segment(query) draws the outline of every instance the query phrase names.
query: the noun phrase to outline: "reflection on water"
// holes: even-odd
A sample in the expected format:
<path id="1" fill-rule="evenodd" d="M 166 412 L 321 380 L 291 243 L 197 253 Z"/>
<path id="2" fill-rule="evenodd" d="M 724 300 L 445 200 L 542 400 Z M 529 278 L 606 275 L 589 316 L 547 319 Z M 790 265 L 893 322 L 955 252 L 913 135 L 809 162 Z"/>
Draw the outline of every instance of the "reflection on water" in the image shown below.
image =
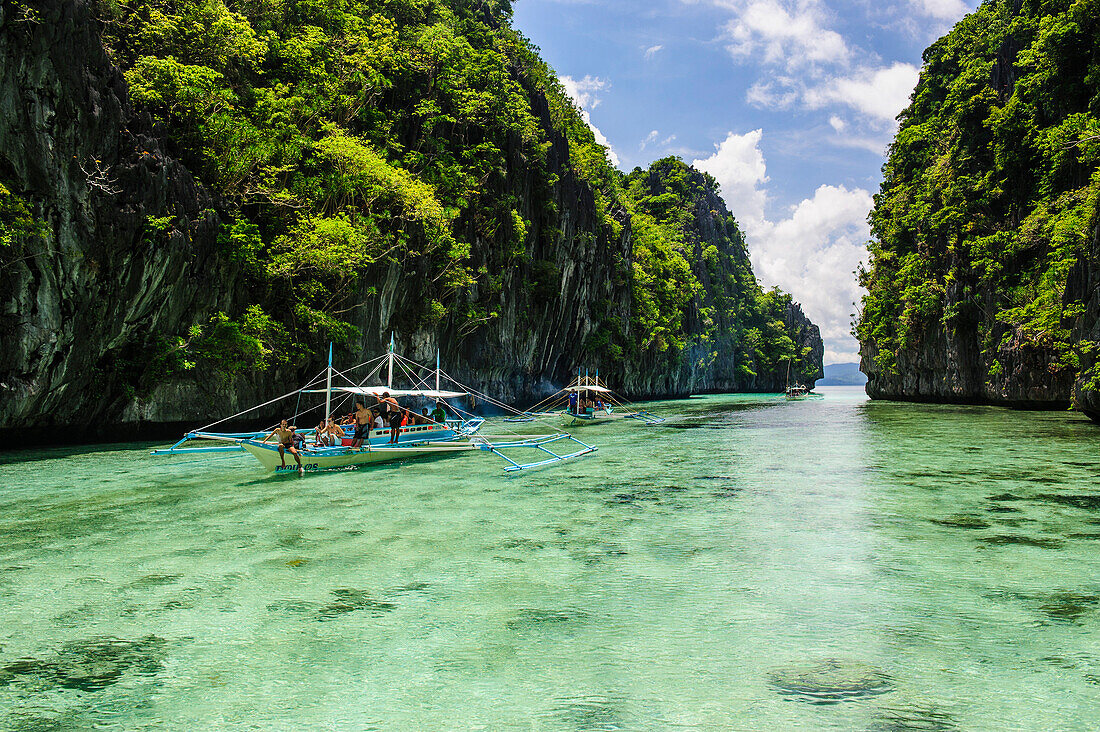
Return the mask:
<path id="1" fill-rule="evenodd" d="M 1100 429 L 1072 414 L 866 402 L 856 389 L 830 389 L 826 399 L 789 402 L 774 397 L 720 396 L 651 405 L 672 419 L 663 427 L 615 423 L 584 430 L 601 452 L 554 468 L 506 477 L 494 461 L 472 456 L 337 474 L 267 479 L 248 456 L 155 459 L 136 449 L 56 450 L 4 455 L 6 486 L 0 494 L 0 729 L 456 729 L 608 730 L 727 729 L 979 730 L 1092 729 L 1100 726 L 1096 697 L 1100 683 Z"/>

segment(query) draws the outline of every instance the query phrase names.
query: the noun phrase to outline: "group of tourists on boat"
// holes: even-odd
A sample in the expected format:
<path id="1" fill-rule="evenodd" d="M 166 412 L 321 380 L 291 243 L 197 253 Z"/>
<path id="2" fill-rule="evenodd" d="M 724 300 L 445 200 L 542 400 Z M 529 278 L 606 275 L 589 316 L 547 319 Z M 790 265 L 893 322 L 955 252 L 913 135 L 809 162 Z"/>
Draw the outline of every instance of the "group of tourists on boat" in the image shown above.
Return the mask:
<path id="1" fill-rule="evenodd" d="M 364 440 L 369 438 L 370 430 L 390 428 L 389 446 L 399 444 L 401 428 L 410 425 L 445 424 L 447 417 L 443 400 L 438 400 L 430 414 L 426 407 L 418 414 L 410 409 L 400 406 L 396 399 L 388 391 L 382 393 L 379 401 L 369 408 L 361 401 L 356 401 L 354 411 L 350 413 L 338 424 L 335 418 L 331 416 L 321 420 L 313 432 L 314 447 L 339 447 L 347 436 L 345 426 L 352 427 L 350 449 L 361 449 Z M 285 455 L 289 452 L 297 463 L 300 471 L 304 470 L 300 455 L 307 439 L 286 419 L 282 419 L 279 425 L 262 442 L 268 442 L 273 438 L 277 439 L 281 466 L 285 468 Z"/>
<path id="2" fill-rule="evenodd" d="M 568 397 L 568 412 L 575 415 L 585 413 L 589 411 L 603 411 L 607 406 L 602 399 L 598 397 L 594 400 L 586 398 L 581 398 L 577 391 L 571 391 Z"/>

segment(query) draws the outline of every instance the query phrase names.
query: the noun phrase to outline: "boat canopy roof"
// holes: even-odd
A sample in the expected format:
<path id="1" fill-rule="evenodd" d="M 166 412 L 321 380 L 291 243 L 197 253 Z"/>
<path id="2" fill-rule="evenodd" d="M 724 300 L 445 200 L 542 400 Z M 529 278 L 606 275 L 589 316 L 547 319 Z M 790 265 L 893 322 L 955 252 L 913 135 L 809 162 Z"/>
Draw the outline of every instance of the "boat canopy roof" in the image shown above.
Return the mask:
<path id="1" fill-rule="evenodd" d="M 593 385 L 583 386 L 585 385 L 572 385 L 567 387 L 566 391 L 574 392 L 589 391 L 604 393 L 611 393 L 610 389 L 601 386 Z"/>
<path id="2" fill-rule="evenodd" d="M 466 392 L 443 391 L 437 390 L 406 390 L 391 388 L 383 386 L 360 386 L 356 387 L 344 386 L 338 387 L 334 386 L 331 391 L 363 396 L 381 397 L 383 393 L 388 392 L 391 397 L 422 397 L 434 399 L 447 399 L 467 396 Z M 322 393 L 326 390 L 309 390 L 313 393 Z"/>

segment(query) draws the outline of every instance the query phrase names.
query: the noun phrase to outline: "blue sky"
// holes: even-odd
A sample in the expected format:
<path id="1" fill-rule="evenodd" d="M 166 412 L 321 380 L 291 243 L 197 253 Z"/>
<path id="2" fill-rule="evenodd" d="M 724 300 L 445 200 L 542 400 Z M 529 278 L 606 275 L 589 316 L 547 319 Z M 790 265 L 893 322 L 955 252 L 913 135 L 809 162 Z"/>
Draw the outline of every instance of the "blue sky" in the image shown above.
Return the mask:
<path id="1" fill-rule="evenodd" d="M 895 116 L 904 107 L 917 78 L 922 50 L 977 4 L 970 0 L 854 0 L 844 3 L 815 0 L 516 0 L 514 25 L 537 45 L 612 152 L 612 160 L 625 171 L 673 153 L 711 173 L 720 181 L 726 202 L 746 233 L 756 275 L 765 286 L 777 285 L 794 295 L 821 330 L 826 342 L 826 363 L 858 360 L 856 341 L 849 335 L 851 316 L 860 293 L 852 272 L 865 256 L 866 217 L 879 184 L 884 152 L 896 128 Z"/>

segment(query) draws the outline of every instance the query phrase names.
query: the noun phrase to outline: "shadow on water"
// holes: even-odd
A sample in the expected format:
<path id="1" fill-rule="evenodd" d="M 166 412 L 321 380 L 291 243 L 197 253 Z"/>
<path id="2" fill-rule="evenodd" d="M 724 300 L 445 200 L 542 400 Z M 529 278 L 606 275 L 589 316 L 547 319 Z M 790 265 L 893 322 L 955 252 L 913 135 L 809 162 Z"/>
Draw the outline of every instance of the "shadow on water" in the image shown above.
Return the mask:
<path id="1" fill-rule="evenodd" d="M 95 692 L 120 681 L 127 672 L 148 676 L 154 675 L 162 670 L 167 653 L 165 639 L 152 635 L 137 640 L 127 641 L 110 637 L 97 637 L 66 643 L 56 653 L 43 658 L 22 658 L 0 667 L 0 686 L 7 686 L 23 681 L 29 681 L 39 688 L 52 686 L 89 692 Z"/>
<path id="2" fill-rule="evenodd" d="M 999 602 L 1019 603 L 1042 615 L 1048 621 L 1057 623 L 1078 624 L 1087 616 L 1095 612 L 1100 605 L 1100 595 L 1094 592 L 1063 590 L 1045 593 L 999 590 L 985 593 L 986 597 Z"/>
<path id="3" fill-rule="evenodd" d="M 768 673 L 768 682 L 785 698 L 817 705 L 827 705 L 862 699 L 892 692 L 895 688 L 891 677 L 881 670 L 861 662 L 829 658 L 811 665 L 798 665 L 774 669 Z"/>
<path id="4" fill-rule="evenodd" d="M 623 699 L 597 695 L 561 698 L 556 700 L 554 708 L 546 715 L 552 718 L 557 729 L 579 732 L 615 732 L 631 728 L 623 716 Z"/>
<path id="5" fill-rule="evenodd" d="M 334 620 L 348 614 L 362 611 L 373 617 L 380 617 L 384 614 L 395 610 L 397 606 L 393 603 L 375 599 L 369 592 L 348 588 L 340 588 L 332 591 L 334 600 L 319 608 L 317 612 L 317 620 L 322 621 Z"/>
<path id="6" fill-rule="evenodd" d="M 869 732 L 955 732 L 961 729 L 952 715 L 934 705 L 918 703 L 906 703 L 883 707 L 876 715 L 875 719 L 869 728 Z"/>
<path id="7" fill-rule="evenodd" d="M 588 621 L 590 617 L 589 613 L 576 609 L 552 610 L 533 608 L 523 608 L 514 612 L 509 620 L 504 624 L 512 631 L 526 631 L 565 628 Z"/>

